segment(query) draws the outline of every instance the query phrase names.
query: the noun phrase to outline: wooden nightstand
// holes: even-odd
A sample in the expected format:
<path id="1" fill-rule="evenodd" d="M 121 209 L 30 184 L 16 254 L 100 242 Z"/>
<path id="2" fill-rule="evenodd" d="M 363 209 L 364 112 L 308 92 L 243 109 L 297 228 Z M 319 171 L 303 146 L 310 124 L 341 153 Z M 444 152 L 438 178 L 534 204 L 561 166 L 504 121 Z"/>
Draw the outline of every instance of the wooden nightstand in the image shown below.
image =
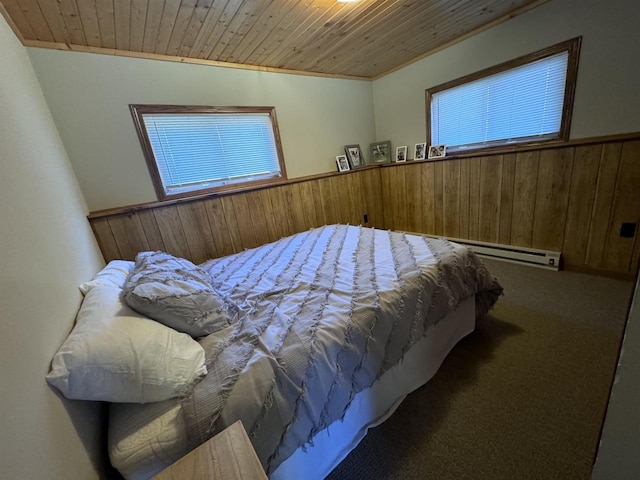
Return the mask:
<path id="1" fill-rule="evenodd" d="M 247 480 L 268 480 L 247 435 L 241 421 L 237 421 L 220 433 L 192 451 L 155 476 L 152 480 L 234 480 L 238 479 Z"/>

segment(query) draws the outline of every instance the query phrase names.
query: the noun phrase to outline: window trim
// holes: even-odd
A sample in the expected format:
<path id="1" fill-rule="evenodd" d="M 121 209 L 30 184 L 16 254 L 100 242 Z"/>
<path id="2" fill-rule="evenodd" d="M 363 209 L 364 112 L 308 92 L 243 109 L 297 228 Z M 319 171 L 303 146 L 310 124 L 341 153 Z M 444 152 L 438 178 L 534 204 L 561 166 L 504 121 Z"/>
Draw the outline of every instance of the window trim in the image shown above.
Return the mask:
<path id="1" fill-rule="evenodd" d="M 287 177 L 280 135 L 274 106 L 205 106 L 142 104 L 130 104 L 129 106 L 137 133 L 156 194 L 159 200 L 167 200 L 200 196 L 215 193 L 226 193 L 244 191 L 250 188 L 282 183 Z M 177 193 L 167 193 L 164 186 L 145 126 L 142 116 L 146 114 L 160 114 L 158 113 L 173 114 L 232 114 L 237 113 L 248 114 L 252 113 L 261 114 L 268 114 L 272 124 L 276 150 L 281 174 L 279 177 L 235 183 L 227 185 L 200 189 Z"/>
<path id="2" fill-rule="evenodd" d="M 583 37 L 579 36 L 543 49 L 464 76 L 427 89 L 425 90 L 426 120 L 426 133 L 427 145 L 431 145 L 431 100 L 433 95 L 442 91 L 540 60 L 564 52 L 568 52 L 567 70 L 560 128 L 559 133 L 539 139 L 526 140 L 532 137 L 522 137 L 522 141 L 495 141 L 493 145 L 471 148 L 448 150 L 454 155 L 479 153 L 477 152 L 490 153 L 500 151 L 507 147 L 533 146 L 567 142 L 569 138 L 576 84 L 581 43 Z"/>

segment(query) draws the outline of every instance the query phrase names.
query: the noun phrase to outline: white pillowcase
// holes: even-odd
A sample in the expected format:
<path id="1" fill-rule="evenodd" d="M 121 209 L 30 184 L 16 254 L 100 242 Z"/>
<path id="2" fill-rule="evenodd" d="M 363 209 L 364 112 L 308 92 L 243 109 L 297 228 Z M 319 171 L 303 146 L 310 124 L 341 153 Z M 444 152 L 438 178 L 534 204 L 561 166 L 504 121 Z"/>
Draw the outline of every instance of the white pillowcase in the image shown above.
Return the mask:
<path id="1" fill-rule="evenodd" d="M 77 317 L 76 325 L 54 357 L 51 371 L 46 378 L 49 383 L 59 389 L 67 398 L 72 399 L 135 403 L 144 403 L 162 401 L 185 394 L 192 383 L 207 372 L 204 351 L 200 345 L 188 335 L 178 332 L 136 313 L 121 300 L 121 288 L 93 284 L 88 290 Z"/>
<path id="2" fill-rule="evenodd" d="M 86 295 L 90 289 L 96 286 L 110 286 L 119 288 L 123 287 L 128 276 L 134 265 L 134 262 L 121 260 L 112 260 L 90 281 L 82 283 L 79 288 L 84 295 Z"/>

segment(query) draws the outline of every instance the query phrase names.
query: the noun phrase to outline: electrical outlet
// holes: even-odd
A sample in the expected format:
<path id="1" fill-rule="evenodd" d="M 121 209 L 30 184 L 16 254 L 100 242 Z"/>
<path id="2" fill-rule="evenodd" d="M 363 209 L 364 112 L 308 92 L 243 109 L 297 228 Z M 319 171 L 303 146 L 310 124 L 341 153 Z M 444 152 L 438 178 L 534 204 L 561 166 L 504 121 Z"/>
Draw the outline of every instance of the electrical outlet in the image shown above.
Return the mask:
<path id="1" fill-rule="evenodd" d="M 633 238 L 635 235 L 636 227 L 636 223 L 624 222 L 621 225 L 620 233 L 620 237 L 627 238 Z"/>

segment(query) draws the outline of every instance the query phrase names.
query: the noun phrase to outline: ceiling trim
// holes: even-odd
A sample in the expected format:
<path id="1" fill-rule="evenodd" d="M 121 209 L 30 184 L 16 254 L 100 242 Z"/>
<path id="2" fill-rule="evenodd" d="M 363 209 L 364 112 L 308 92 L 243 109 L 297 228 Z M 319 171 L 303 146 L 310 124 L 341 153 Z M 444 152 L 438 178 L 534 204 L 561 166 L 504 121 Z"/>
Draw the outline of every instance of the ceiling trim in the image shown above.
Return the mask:
<path id="1" fill-rule="evenodd" d="M 142 52 L 137 52 L 106 48 L 72 44 L 22 39 L 22 43 L 26 47 L 52 49 L 57 50 L 107 55 L 134 58 L 210 66 L 258 71 L 274 73 L 330 78 L 364 81 L 373 81 L 370 77 L 353 76 L 294 70 L 263 66 L 233 63 L 211 60 Z"/>

